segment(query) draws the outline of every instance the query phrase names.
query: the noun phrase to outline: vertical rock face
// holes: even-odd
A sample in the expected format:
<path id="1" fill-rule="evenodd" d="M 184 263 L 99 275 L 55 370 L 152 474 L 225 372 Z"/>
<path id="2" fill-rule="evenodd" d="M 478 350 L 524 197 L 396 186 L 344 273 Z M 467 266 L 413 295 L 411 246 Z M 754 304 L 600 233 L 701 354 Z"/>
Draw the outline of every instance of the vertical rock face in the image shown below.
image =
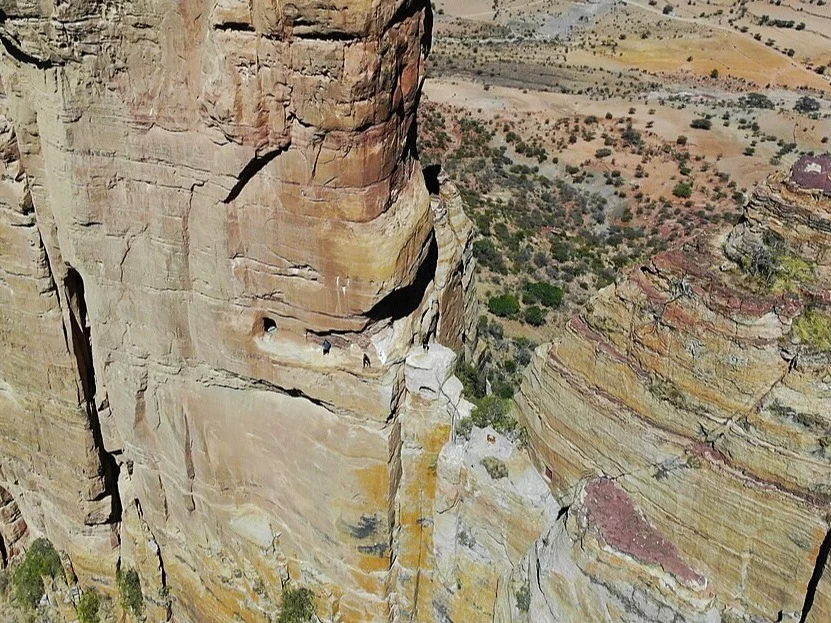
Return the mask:
<path id="1" fill-rule="evenodd" d="M 519 401 L 520 415 L 529 428 L 535 461 L 569 509 L 566 520 L 530 552 L 527 564 L 542 569 L 531 584 L 533 620 L 684 621 L 821 621 L 830 617 L 827 568 L 831 469 L 827 435 L 831 429 L 831 339 L 829 251 L 831 247 L 831 201 L 791 190 L 777 178 L 757 190 L 741 223 L 722 239 L 658 256 L 620 282 L 602 291 L 585 311 L 571 320 L 561 340 L 538 351 Z M 554 594 L 561 610 L 547 611 Z"/>
<path id="2" fill-rule="evenodd" d="M 449 184 L 431 201 L 414 154 L 415 114 L 430 38 L 430 11 L 426 0 L 315 0 L 287 3 L 200 0 L 102 3 L 91 0 L 66 4 L 6 2 L 0 15 L 2 59 L 0 218 L 0 501 L 18 508 L 29 532 L 0 521 L 5 547 L 28 534 L 45 534 L 66 553 L 81 580 L 111 584 L 117 566 L 139 568 L 149 620 L 263 621 L 277 612 L 282 585 L 290 580 L 315 587 L 325 620 L 382 621 L 394 616 L 398 582 L 400 482 L 408 469 L 402 447 L 402 405 L 409 402 L 403 364 L 412 344 L 437 338 L 456 349 L 465 347 L 475 316 L 469 298 L 471 229 Z"/>

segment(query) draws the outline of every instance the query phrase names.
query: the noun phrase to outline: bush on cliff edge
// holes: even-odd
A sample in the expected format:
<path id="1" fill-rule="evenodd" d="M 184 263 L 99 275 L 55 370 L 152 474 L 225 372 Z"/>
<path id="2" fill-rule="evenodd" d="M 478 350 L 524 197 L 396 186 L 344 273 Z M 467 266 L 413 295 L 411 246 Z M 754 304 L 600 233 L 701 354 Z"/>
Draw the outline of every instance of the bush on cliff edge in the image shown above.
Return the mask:
<path id="1" fill-rule="evenodd" d="M 303 587 L 298 588 L 288 587 L 283 590 L 283 598 L 282 609 L 276 623 L 309 623 L 315 614 L 314 594 L 310 589 Z"/>
<path id="2" fill-rule="evenodd" d="M 43 581 L 44 576 L 55 578 L 63 575 L 63 569 L 57 552 L 49 541 L 44 538 L 38 538 L 32 544 L 18 567 L 13 571 L 12 584 L 16 598 L 25 608 L 34 609 L 43 597 L 45 589 Z"/>
<path id="3" fill-rule="evenodd" d="M 139 617 L 143 610 L 143 597 L 140 578 L 137 572 L 134 568 L 130 568 L 125 571 L 119 569 L 117 575 L 117 580 L 121 605 L 124 610 L 133 614 L 134 616 Z"/>

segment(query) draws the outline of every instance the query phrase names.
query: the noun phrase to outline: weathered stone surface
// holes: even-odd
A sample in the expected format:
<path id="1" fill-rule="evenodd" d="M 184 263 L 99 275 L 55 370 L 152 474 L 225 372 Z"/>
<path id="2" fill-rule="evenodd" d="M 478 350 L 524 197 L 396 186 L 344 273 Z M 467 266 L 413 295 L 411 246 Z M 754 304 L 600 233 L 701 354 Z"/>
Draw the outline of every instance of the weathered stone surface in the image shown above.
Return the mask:
<path id="1" fill-rule="evenodd" d="M 423 397 L 409 392 L 405 360 L 416 343 L 415 363 L 425 340 L 445 364 L 424 386 L 442 388 L 452 370 L 453 355 L 434 341 L 459 348 L 474 335 L 471 299 L 471 226 L 452 187 L 444 182 L 431 199 L 414 153 L 415 115 L 430 39 L 430 11 L 427 2 L 408 0 L 270 2 L 233 0 L 103 4 L 93 0 L 68 4 L 8 2 L 2 7 L 0 237 L 0 485 L 13 499 L 33 536 L 45 534 L 67 555 L 82 584 L 95 583 L 112 592 L 116 567 L 140 570 L 148 619 L 211 622 L 272 620 L 287 582 L 313 587 L 322 620 L 387 621 L 394 614 L 398 565 L 420 551 L 420 545 L 395 538 L 411 505 L 399 490 L 413 469 L 404 442 Z M 448 439 L 459 391 L 430 438 L 435 451 Z M 0 532 L 8 543 L 16 534 L 2 522 Z"/>
<path id="2" fill-rule="evenodd" d="M 475 621 L 508 620 L 500 617 L 503 598 L 501 594 L 509 583 L 512 571 L 521 561 L 535 541 L 555 523 L 560 506 L 523 451 L 519 450 L 506 438 L 490 428 L 474 430 L 469 441 L 458 440 L 442 448 L 436 467 L 437 488 L 433 512 L 433 569 L 430 600 L 421 600 L 423 610 L 419 612 L 419 621 Z M 482 461 L 495 459 L 505 466 L 507 476 L 493 478 Z"/>
<path id="3" fill-rule="evenodd" d="M 567 502 L 581 503 L 596 520 L 596 509 L 609 508 L 604 547 L 634 560 L 656 576 L 642 585 L 631 579 L 636 591 L 647 590 L 685 620 L 706 620 L 713 606 L 725 612 L 767 620 L 827 612 L 827 589 L 823 582 L 810 608 L 816 566 L 826 564 L 820 547 L 829 531 L 831 465 L 824 436 L 831 427 L 829 356 L 797 338 L 793 326 L 808 307 L 821 311 L 828 306 L 827 252 L 831 244 L 826 228 L 828 201 L 792 193 L 773 180 L 755 193 L 744 220 L 727 238 L 727 254 L 734 259 L 773 236 L 781 242 L 782 257 L 800 257 L 809 268 L 785 287 L 744 273 L 721 254 L 722 239 L 658 256 L 617 284 L 602 290 L 585 311 L 571 320 L 560 341 L 538 350 L 518 401 L 521 418 L 528 426 L 536 463 L 551 474 L 553 490 Z M 647 534 L 623 519 L 622 498 L 656 531 L 653 545 L 643 546 L 620 536 Z M 586 478 L 613 478 L 617 492 L 594 496 Z M 634 614 L 608 620 L 662 620 Z M 579 552 L 572 561 L 592 577 Z M 629 526 L 621 533 L 619 521 Z"/>

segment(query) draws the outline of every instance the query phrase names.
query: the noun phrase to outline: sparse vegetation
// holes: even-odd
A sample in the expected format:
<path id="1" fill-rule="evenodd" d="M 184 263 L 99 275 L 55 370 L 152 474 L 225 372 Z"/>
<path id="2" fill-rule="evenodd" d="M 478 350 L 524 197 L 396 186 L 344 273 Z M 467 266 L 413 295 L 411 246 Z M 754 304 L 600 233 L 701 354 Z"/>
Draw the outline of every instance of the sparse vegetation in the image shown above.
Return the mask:
<path id="1" fill-rule="evenodd" d="M 808 309 L 795 320 L 793 327 L 795 333 L 803 343 L 814 349 L 821 351 L 831 351 L 831 314 L 814 309 Z"/>
<path id="2" fill-rule="evenodd" d="M 315 614 L 315 601 L 314 594 L 310 589 L 303 587 L 287 587 L 283 589 L 281 610 L 276 623 L 311 623 Z"/>
<path id="3" fill-rule="evenodd" d="M 142 588 L 140 578 L 137 571 L 132 567 L 125 570 L 120 568 L 117 573 L 117 582 L 121 606 L 126 611 L 137 617 L 141 616 L 144 608 Z"/>
<path id="4" fill-rule="evenodd" d="M 506 464 L 498 458 L 491 456 L 482 458 L 481 463 L 489 475 L 491 479 L 497 480 L 508 477 L 508 470 Z"/>
<path id="5" fill-rule="evenodd" d="M 99 593 L 96 589 L 92 588 L 84 591 L 81 596 L 76 611 L 79 623 L 99 623 L 99 612 L 101 605 L 101 597 Z"/>
<path id="6" fill-rule="evenodd" d="M 517 607 L 520 611 L 525 613 L 529 612 L 531 599 L 530 589 L 527 583 L 523 583 L 522 586 L 515 591 L 515 596 Z"/>

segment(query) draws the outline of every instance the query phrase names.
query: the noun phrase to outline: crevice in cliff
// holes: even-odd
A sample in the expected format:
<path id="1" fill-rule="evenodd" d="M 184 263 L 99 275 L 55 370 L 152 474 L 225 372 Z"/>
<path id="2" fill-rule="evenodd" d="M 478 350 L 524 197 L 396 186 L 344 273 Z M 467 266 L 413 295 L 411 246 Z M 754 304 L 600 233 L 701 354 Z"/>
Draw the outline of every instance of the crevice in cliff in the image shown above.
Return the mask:
<path id="1" fill-rule="evenodd" d="M 343 413 L 333 404 L 314 397 L 296 388 L 285 388 L 265 380 L 244 376 L 226 369 L 217 368 L 213 371 L 226 377 L 212 376 L 201 380 L 202 385 L 211 386 L 225 387 L 233 389 L 251 388 L 278 393 L 295 398 L 301 398 L 315 405 L 326 409 L 337 414 Z"/>
<path id="2" fill-rule="evenodd" d="M 235 200 L 250 181 L 268 164 L 283 152 L 285 148 L 281 147 L 259 156 L 256 156 L 249 161 L 237 176 L 238 181 L 231 189 L 227 197 L 223 200 L 226 204 Z"/>
<path id="3" fill-rule="evenodd" d="M 808 584 L 805 598 L 800 619 L 800 623 L 806 623 L 815 599 L 817 589 L 821 579 L 831 551 L 831 530 L 828 531 L 820 547 L 815 563 L 813 572 Z"/>
<path id="4" fill-rule="evenodd" d="M 315 32 L 294 32 L 294 37 L 298 39 L 302 39 L 320 41 L 353 42 L 361 40 L 359 35 L 342 31 L 330 31 L 325 33 Z M 303 24 L 295 23 L 295 27 Z"/>
<path id="5" fill-rule="evenodd" d="M 39 69 L 46 69 L 54 67 L 61 64 L 47 59 L 42 59 L 30 54 L 17 46 L 13 40 L 5 34 L 0 33 L 0 42 L 8 55 L 19 62 L 29 65 L 32 65 Z"/>
<path id="6" fill-rule="evenodd" d="M 94 500 L 98 501 L 109 495 L 112 501 L 109 522 L 120 522 L 122 507 L 117 485 L 119 469 L 116 459 L 104 449 L 103 437 L 95 401 L 96 383 L 90 326 L 83 279 L 78 271 L 69 265 L 63 282 L 68 308 L 72 354 L 74 355 L 81 384 L 82 396 L 87 410 L 90 427 L 94 442 L 99 454 L 104 485 L 103 489 Z"/>
<path id="7" fill-rule="evenodd" d="M 4 569 L 8 564 L 8 553 L 3 535 L 0 532 L 0 569 Z"/>
<path id="8" fill-rule="evenodd" d="M 244 22 L 225 22 L 221 23 L 213 24 L 213 29 L 222 31 L 245 32 L 254 33 L 255 29 L 252 24 Z"/>
<path id="9" fill-rule="evenodd" d="M 375 305 L 366 315 L 372 320 L 376 321 L 389 319 L 395 321 L 405 317 L 413 313 L 421 303 L 429 285 L 434 279 L 437 267 L 438 255 L 438 247 L 435 236 L 431 236 L 428 252 L 424 260 L 420 266 L 413 281 L 410 285 L 394 290 Z"/>
<path id="10" fill-rule="evenodd" d="M 64 281 L 64 285 L 69 305 L 69 315 L 72 345 L 73 352 L 75 356 L 82 386 L 83 398 L 89 403 L 93 403 L 95 391 L 95 374 L 92 356 L 90 327 L 89 327 L 83 279 L 74 268 L 69 267 Z"/>

